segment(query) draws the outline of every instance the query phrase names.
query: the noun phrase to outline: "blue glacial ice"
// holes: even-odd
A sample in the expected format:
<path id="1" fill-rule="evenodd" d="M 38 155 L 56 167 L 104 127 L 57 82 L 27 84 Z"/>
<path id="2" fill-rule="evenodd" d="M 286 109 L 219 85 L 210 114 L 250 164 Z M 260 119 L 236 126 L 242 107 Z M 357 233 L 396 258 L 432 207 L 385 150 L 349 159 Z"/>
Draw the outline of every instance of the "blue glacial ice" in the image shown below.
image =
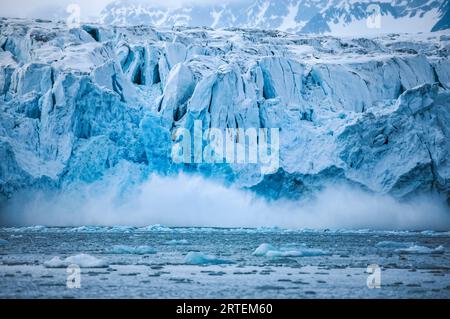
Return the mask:
<path id="1" fill-rule="evenodd" d="M 404 242 L 386 241 L 380 241 L 382 242 L 378 242 L 375 246 L 381 248 L 394 248 L 399 249 L 408 248 L 414 246 L 414 243 L 410 242 Z"/>
<path id="2" fill-rule="evenodd" d="M 330 186 L 347 185 L 366 193 L 387 196 L 404 201 L 432 193 L 433 203 L 442 203 L 447 213 L 450 190 L 450 92 L 450 66 L 447 55 L 449 40 L 440 33 L 414 35 L 388 35 L 362 39 L 350 39 L 248 30 L 215 30 L 202 28 L 167 30 L 144 27 L 123 27 L 111 28 L 100 25 L 86 25 L 71 30 L 56 22 L 4 19 L 0 23 L 0 201 L 2 223 L 19 223 L 16 212 L 31 211 L 38 206 L 45 212 L 52 207 L 65 208 L 48 203 L 54 195 L 66 202 L 86 203 L 99 196 L 96 211 L 106 203 L 119 207 L 130 199 L 130 190 L 138 188 L 156 175 L 174 176 L 181 172 L 193 173 L 241 190 L 249 190 L 269 200 L 312 200 Z M 205 128 L 280 128 L 280 167 L 276 173 L 264 174 L 258 165 L 221 164 L 213 167 L 203 164 L 175 164 L 170 157 L 175 129 L 182 127 L 191 130 L 198 119 Z M 107 210 L 102 217 L 90 217 L 77 221 L 76 208 L 69 207 L 70 222 L 75 225 L 100 225 L 110 215 Z M 169 203 L 178 191 L 175 187 L 164 200 Z M 440 225 L 448 231 L 450 223 L 448 218 Z M 148 216 L 165 213 L 160 210 L 146 212 Z M 51 215 L 56 224 L 68 224 Z"/>
<path id="3" fill-rule="evenodd" d="M 405 248 L 399 248 L 395 250 L 396 253 L 405 254 L 443 254 L 444 252 L 444 246 L 441 245 L 435 248 L 431 248 L 424 246 L 416 245 L 412 245 L 412 246 Z"/>
<path id="4" fill-rule="evenodd" d="M 231 264 L 235 262 L 229 260 L 218 258 L 214 256 L 205 254 L 201 252 L 188 252 L 188 253 L 185 257 L 184 263 L 192 265 L 212 265 Z"/>
<path id="5" fill-rule="evenodd" d="M 276 251 L 277 249 L 273 246 L 269 244 L 265 243 L 264 243 L 259 246 L 255 250 L 253 253 L 254 256 L 264 256 L 270 251 Z"/>
<path id="6" fill-rule="evenodd" d="M 329 255 L 330 253 L 322 249 L 312 248 L 307 248 L 306 245 L 286 245 L 282 247 L 278 248 L 266 243 L 262 243 L 253 253 L 254 256 L 265 257 L 303 257 L 318 256 Z"/>

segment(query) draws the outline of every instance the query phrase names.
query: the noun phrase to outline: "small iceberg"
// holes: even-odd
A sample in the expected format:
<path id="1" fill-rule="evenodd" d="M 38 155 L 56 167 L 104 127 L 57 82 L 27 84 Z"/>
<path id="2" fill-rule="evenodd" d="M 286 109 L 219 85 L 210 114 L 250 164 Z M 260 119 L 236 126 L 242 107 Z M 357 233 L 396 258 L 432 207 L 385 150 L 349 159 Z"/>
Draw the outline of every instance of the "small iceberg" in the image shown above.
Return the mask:
<path id="1" fill-rule="evenodd" d="M 277 249 L 273 246 L 269 244 L 265 243 L 261 244 L 253 253 L 254 256 L 264 256 L 270 251 L 276 251 Z"/>
<path id="2" fill-rule="evenodd" d="M 17 232 L 43 232 L 47 230 L 47 226 L 37 225 L 36 226 L 32 226 L 18 227 L 9 228 L 10 231 Z"/>
<path id="3" fill-rule="evenodd" d="M 424 230 L 426 231 L 423 231 L 419 234 L 426 236 L 448 236 L 450 235 L 450 231 L 441 231 L 441 232 L 429 230 Z"/>
<path id="4" fill-rule="evenodd" d="M 443 254 L 444 252 L 444 248 L 442 245 L 436 248 L 435 249 L 423 246 L 415 245 L 414 245 L 407 248 L 396 249 L 395 252 L 403 254 Z"/>
<path id="5" fill-rule="evenodd" d="M 281 232 L 285 230 L 285 229 L 275 226 L 271 227 L 263 226 L 255 229 L 256 232 L 265 233 L 270 233 L 275 232 L 273 233 L 280 232 Z"/>
<path id="6" fill-rule="evenodd" d="M 138 228 L 138 231 L 143 232 L 170 232 L 173 230 L 170 228 L 160 224 L 155 224 L 157 225 L 151 225 L 144 227 Z"/>
<path id="7" fill-rule="evenodd" d="M 153 254 L 157 254 L 156 250 L 149 246 L 134 246 L 120 245 L 116 245 L 111 249 L 111 253 L 116 254 L 134 254 L 138 255 Z"/>
<path id="8" fill-rule="evenodd" d="M 414 243 L 410 242 L 404 242 L 386 241 L 380 241 L 382 242 L 378 242 L 375 246 L 379 248 L 406 248 L 410 247 L 414 245 Z"/>
<path id="9" fill-rule="evenodd" d="M 116 226 L 115 226 L 108 228 L 107 232 L 120 233 L 132 233 L 137 228 L 130 226 L 122 226 L 118 225 Z"/>
<path id="10" fill-rule="evenodd" d="M 309 248 L 305 247 L 303 244 L 301 248 L 294 249 L 290 247 L 293 245 L 289 245 L 289 247 L 282 247 L 278 249 L 271 245 L 266 243 L 262 243 L 253 253 L 254 256 L 275 257 L 301 257 L 318 256 L 329 255 L 329 253 L 321 249 Z"/>
<path id="11" fill-rule="evenodd" d="M 233 262 L 228 260 L 220 259 L 214 256 L 203 254 L 205 253 L 197 252 L 190 252 L 186 255 L 185 260 L 185 264 L 194 265 L 211 265 L 228 264 L 232 264 Z"/>
<path id="12" fill-rule="evenodd" d="M 172 239 L 174 240 L 170 240 L 165 243 L 168 245 L 187 245 L 189 244 L 188 240 L 184 239 L 178 240 Z"/>
<path id="13" fill-rule="evenodd" d="M 82 233 L 84 232 L 89 233 L 101 232 L 105 230 L 104 228 L 95 226 L 81 226 L 79 227 L 75 227 L 70 229 L 69 232 Z"/>
<path id="14" fill-rule="evenodd" d="M 69 266 L 73 264 L 77 265 L 82 268 L 103 268 L 108 267 L 108 264 L 103 260 L 93 256 L 86 254 L 82 253 L 77 255 L 71 256 L 64 259 L 60 259 L 59 257 L 53 257 L 51 260 L 44 262 L 44 266 L 48 268 L 64 268 Z"/>
<path id="15" fill-rule="evenodd" d="M 7 240 L 1 239 L 0 240 L 0 246 L 5 245 L 7 245 L 9 242 Z"/>

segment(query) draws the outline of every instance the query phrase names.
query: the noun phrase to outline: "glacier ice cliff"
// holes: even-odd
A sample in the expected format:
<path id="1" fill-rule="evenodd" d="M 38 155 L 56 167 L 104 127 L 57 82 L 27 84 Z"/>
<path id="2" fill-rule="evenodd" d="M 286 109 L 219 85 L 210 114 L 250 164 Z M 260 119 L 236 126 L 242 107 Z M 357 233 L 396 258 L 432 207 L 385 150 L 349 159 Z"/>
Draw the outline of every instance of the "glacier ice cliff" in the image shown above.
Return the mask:
<path id="1" fill-rule="evenodd" d="M 98 182 L 108 182 L 107 176 L 118 176 L 121 191 L 148 179 L 152 174 L 171 175 L 183 171 L 199 173 L 237 187 L 251 190 L 268 198 L 308 198 L 328 185 L 349 184 L 369 192 L 405 199 L 421 194 L 438 193 L 448 201 L 450 196 L 450 63 L 448 59 L 450 37 L 444 32 L 417 35 L 393 34 L 370 38 L 339 38 L 328 36 L 297 35 L 276 31 L 176 27 L 172 29 L 156 29 L 144 26 L 128 27 L 103 26 L 92 24 L 69 30 L 64 23 L 39 20 L 0 19 L 0 202 L 5 203 L 18 194 L 34 190 L 62 192 Z M 175 130 L 181 127 L 192 129 L 195 120 L 202 121 L 204 128 L 280 128 L 280 168 L 276 173 L 263 175 L 257 165 L 223 164 L 174 164 L 170 156 Z"/>

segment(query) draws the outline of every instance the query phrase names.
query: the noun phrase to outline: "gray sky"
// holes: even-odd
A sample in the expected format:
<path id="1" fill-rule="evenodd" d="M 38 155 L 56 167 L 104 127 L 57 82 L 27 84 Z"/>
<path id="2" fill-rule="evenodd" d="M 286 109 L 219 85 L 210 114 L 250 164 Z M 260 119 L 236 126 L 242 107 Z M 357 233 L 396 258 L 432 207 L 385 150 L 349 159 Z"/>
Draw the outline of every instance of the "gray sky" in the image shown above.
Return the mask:
<path id="1" fill-rule="evenodd" d="M 11 17 L 16 17 L 45 18 L 66 17 L 65 8 L 72 3 L 80 5 L 82 19 L 88 19 L 96 16 L 100 13 L 104 6 L 113 1 L 114 0 L 0 0 L 0 16 Z M 222 3 L 238 0 L 138 0 L 143 2 L 168 5 L 179 5 L 189 3 Z"/>
<path id="2" fill-rule="evenodd" d="M 64 14 L 67 6 L 72 3 L 80 4 L 81 12 L 83 18 L 91 17 L 98 15 L 104 6 L 113 0 L 0 0 L 1 16 L 12 17 L 22 17 L 43 18 L 47 17 L 50 18 L 58 14 Z"/>

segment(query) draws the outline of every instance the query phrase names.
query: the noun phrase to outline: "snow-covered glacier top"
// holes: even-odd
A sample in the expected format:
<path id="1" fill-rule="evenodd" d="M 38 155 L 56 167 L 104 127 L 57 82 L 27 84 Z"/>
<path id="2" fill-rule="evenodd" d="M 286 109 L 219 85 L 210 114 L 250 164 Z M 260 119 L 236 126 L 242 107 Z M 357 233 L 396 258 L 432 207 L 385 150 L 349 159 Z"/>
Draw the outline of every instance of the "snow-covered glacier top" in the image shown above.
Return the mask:
<path id="1" fill-rule="evenodd" d="M 297 35 L 276 31 L 176 27 L 171 29 L 146 27 L 119 27 L 90 24 L 70 29 L 63 23 L 38 20 L 2 19 L 0 25 L 0 195 L 2 203 L 26 190 L 56 190 L 62 192 L 93 183 L 109 183 L 109 176 L 116 176 L 114 187 L 122 190 L 145 181 L 152 174 L 170 175 L 182 171 L 196 172 L 242 188 L 248 188 L 268 198 L 302 198 L 311 196 L 328 185 L 349 184 L 367 191 L 402 198 L 433 192 L 449 199 L 450 189 L 450 93 L 449 35 L 444 32 L 416 34 L 393 34 L 370 38 L 339 38 L 328 36 Z M 256 165 L 220 164 L 174 164 L 170 156 L 174 131 L 181 126 L 191 130 L 195 119 L 207 127 L 230 128 L 280 128 L 280 168 L 275 174 L 263 174 Z"/>

